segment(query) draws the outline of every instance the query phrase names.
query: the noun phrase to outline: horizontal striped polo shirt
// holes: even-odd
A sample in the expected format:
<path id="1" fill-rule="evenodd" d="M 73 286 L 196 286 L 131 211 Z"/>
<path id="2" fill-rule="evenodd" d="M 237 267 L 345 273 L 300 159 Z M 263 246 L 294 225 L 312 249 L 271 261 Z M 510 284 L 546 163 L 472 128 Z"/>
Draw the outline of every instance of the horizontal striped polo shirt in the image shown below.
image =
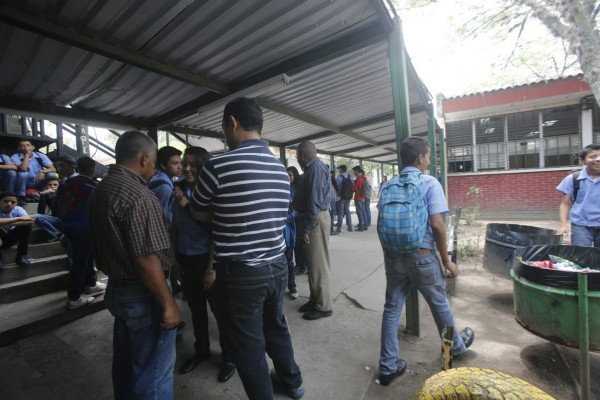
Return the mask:
<path id="1" fill-rule="evenodd" d="M 266 142 L 261 140 L 246 140 L 229 152 L 212 157 L 201 170 L 196 187 L 191 200 L 191 206 L 194 210 L 202 212 L 212 212 L 213 224 L 213 237 L 217 260 L 229 259 L 251 266 L 258 267 L 266 265 L 283 254 L 285 250 L 285 244 L 283 233 L 287 217 L 290 191 L 289 179 L 285 167 L 269 150 Z"/>

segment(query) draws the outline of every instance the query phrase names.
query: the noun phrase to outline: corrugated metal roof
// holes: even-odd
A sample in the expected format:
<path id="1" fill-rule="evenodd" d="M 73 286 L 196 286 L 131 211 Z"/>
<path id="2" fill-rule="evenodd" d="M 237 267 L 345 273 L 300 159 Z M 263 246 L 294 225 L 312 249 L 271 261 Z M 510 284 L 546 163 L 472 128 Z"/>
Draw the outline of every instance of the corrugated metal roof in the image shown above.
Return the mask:
<path id="1" fill-rule="evenodd" d="M 212 82 L 219 88 L 246 87 L 272 76 L 276 70 L 289 75 L 290 83 L 265 92 L 247 93 L 279 106 L 274 111 L 264 106 L 264 138 L 274 143 L 293 145 L 311 136 L 320 151 L 339 154 L 368 144 L 390 141 L 395 137 L 388 55 L 386 26 L 377 7 L 386 8 L 379 0 L 258 0 L 238 1 L 162 0 L 60 0 L 49 2 L 22 0 L 18 8 L 4 7 L 0 15 L 0 96 L 6 96 L 6 104 L 0 104 L 0 108 L 11 109 L 10 98 L 25 99 L 25 111 L 65 119 L 79 111 L 92 112 L 90 124 L 102 124 L 114 117 L 118 123 L 146 127 L 171 123 L 177 129 L 217 132 L 221 129 L 222 103 L 210 103 L 215 89 L 189 80 L 190 73 Z M 413 70 L 408 71 L 410 106 L 424 105 L 429 101 L 427 92 Z M 422 134 L 428 130 L 424 108 L 411 114 L 412 134 Z M 212 152 L 223 146 L 217 138 L 195 138 L 188 134 L 190 144 L 206 146 Z M 385 153 L 384 146 L 378 146 L 372 151 L 356 150 L 352 155 L 363 157 Z M 47 111 L 46 105 L 73 106 L 72 112 Z M 349 47 L 337 54 L 333 44 Z M 374 117 L 380 117 L 376 123 L 361 123 Z M 341 128 L 342 133 L 330 132 L 330 126 Z M 200 104 L 209 104 L 199 113 L 195 112 Z M 172 68 L 166 75 L 161 68 Z M 73 35 L 64 35 L 64 27 Z"/>

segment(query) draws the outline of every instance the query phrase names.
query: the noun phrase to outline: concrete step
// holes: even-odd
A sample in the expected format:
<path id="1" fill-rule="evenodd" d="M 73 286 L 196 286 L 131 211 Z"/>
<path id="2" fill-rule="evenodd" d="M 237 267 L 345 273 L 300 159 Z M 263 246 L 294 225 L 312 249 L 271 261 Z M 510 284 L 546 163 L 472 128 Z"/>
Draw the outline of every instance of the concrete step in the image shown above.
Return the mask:
<path id="1" fill-rule="evenodd" d="M 93 313 L 106 309 L 103 294 L 97 295 L 95 300 L 92 304 L 73 310 L 67 309 L 66 305 L 67 297 L 65 291 L 55 291 L 41 296 L 5 305 L 0 305 L 0 346 L 6 346 L 18 340 L 48 330 L 53 329 L 71 322 Z"/>
<path id="2" fill-rule="evenodd" d="M 30 244 L 28 252 L 29 257 L 36 259 L 57 256 L 66 254 L 66 249 L 62 246 L 60 242 L 54 242 L 52 243 L 48 243 Z M 3 258 L 5 262 L 13 262 L 16 256 L 17 246 L 15 245 L 10 248 L 2 251 Z"/>
<path id="3" fill-rule="evenodd" d="M 19 266 L 13 263 L 7 265 L 5 270 L 0 272 L 0 285 L 31 278 L 38 276 L 52 273 L 69 271 L 68 270 L 67 256 L 63 254 L 61 255 L 37 259 L 33 263 L 28 266 Z M 10 261 L 6 257 L 4 261 Z"/>
<path id="4" fill-rule="evenodd" d="M 37 244 L 46 243 L 48 239 L 50 239 L 46 233 L 40 228 L 34 225 L 32 232 L 32 235 L 30 241 L 30 245 L 33 244 Z"/>
<path id="5" fill-rule="evenodd" d="M 38 297 L 51 292 L 58 291 L 66 293 L 69 283 L 69 271 L 60 271 L 32 277 L 8 283 L 0 284 L 0 304 L 5 304 L 12 303 L 27 299 Z"/>

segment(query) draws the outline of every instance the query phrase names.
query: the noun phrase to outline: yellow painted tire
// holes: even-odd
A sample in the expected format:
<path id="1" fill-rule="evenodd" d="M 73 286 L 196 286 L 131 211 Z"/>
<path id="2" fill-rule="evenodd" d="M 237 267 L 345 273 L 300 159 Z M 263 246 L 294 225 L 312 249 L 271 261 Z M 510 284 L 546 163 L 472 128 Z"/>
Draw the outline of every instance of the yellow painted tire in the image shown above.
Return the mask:
<path id="1" fill-rule="evenodd" d="M 419 392 L 415 395 L 414 400 L 556 400 L 536 387 L 522 380 L 507 374 L 487 369 L 471 368 L 457 368 L 441 372 L 427 379 Z"/>

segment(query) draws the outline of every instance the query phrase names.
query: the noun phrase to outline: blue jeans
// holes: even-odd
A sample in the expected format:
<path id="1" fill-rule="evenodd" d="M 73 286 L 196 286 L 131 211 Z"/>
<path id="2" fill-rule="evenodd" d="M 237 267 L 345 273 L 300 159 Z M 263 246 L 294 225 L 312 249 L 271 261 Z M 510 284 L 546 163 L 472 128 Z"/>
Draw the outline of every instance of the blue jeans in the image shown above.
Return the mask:
<path id="1" fill-rule="evenodd" d="M 371 201 L 370 199 L 365 199 L 364 202 L 364 212 L 366 224 L 366 226 L 370 226 L 371 224 L 371 211 L 370 207 Z"/>
<path id="2" fill-rule="evenodd" d="M 62 223 L 60 219 L 56 217 L 50 215 L 42 214 L 35 214 L 35 224 L 39 226 L 51 238 L 61 235 L 60 231 L 62 228 Z"/>
<path id="3" fill-rule="evenodd" d="M 8 170 L 4 171 L 0 171 L 0 191 L 4 191 L 10 193 L 15 193 L 16 188 L 17 176 L 17 171 L 13 170 Z"/>
<path id="4" fill-rule="evenodd" d="M 65 235 L 69 242 L 69 246 L 72 255 L 71 280 L 68 292 L 69 299 L 75 301 L 80 297 L 84 290 L 85 286 L 95 286 L 97 278 L 93 265 L 92 244 L 89 229 L 83 228 L 65 228 Z"/>
<path id="5" fill-rule="evenodd" d="M 297 292 L 295 278 L 295 265 L 293 260 L 295 247 L 286 247 L 285 255 L 287 264 L 288 272 L 288 281 L 287 286 L 291 293 Z"/>
<path id="6" fill-rule="evenodd" d="M 17 173 L 15 190 L 17 191 L 17 195 L 22 197 L 26 195 L 26 189 L 32 189 L 41 190 L 45 188 L 46 184 L 45 179 L 39 181 L 35 181 L 29 177 L 29 173 L 26 171 Z M 53 172 L 45 174 L 45 178 L 58 178 L 58 174 Z"/>
<path id="7" fill-rule="evenodd" d="M 338 218 L 336 228 L 339 231 L 341 231 L 341 227 L 343 223 L 344 217 L 345 215 L 348 230 L 352 231 L 352 220 L 350 210 L 350 200 L 339 200 L 336 204 L 337 214 Z M 332 222 L 333 224 L 333 219 Z"/>
<path id="8" fill-rule="evenodd" d="M 399 355 L 398 332 L 402 308 L 411 286 L 417 288 L 427 302 L 429 306 L 441 337 L 441 333 L 446 325 L 454 326 L 453 315 L 446 294 L 444 277 L 442 271 L 442 267 L 435 253 L 423 254 L 414 253 L 408 254 L 393 254 L 384 250 L 384 259 L 386 274 L 386 298 L 382 320 L 380 363 L 380 373 L 385 374 L 391 374 L 397 370 Z M 455 327 L 454 338 L 453 355 L 461 354 L 467 350 Z"/>
<path id="9" fill-rule="evenodd" d="M 571 227 L 571 244 L 575 246 L 583 246 L 588 247 L 593 245 L 595 247 L 600 247 L 600 227 L 588 227 L 572 224 Z"/>
<path id="10" fill-rule="evenodd" d="M 364 209 L 365 205 L 364 200 L 355 200 L 355 206 L 358 219 L 358 229 L 363 229 L 367 228 L 365 208 Z"/>
<path id="11" fill-rule="evenodd" d="M 228 319 L 228 337 L 233 357 L 246 392 L 250 400 L 273 400 L 273 391 L 265 351 L 272 360 L 276 372 L 284 386 L 288 388 L 299 388 L 302 384 L 301 372 L 295 361 L 293 348 L 287 322 L 282 310 L 285 289 L 288 279 L 288 275 L 285 256 L 281 256 L 268 265 L 260 267 L 251 267 L 231 261 L 225 261 L 217 266 L 217 280 L 222 279 L 226 289 L 225 294 L 229 312 Z"/>
<path id="12" fill-rule="evenodd" d="M 173 400 L 173 371 L 175 363 L 175 348 L 176 330 L 164 330 L 161 326 L 162 307 L 155 299 L 141 281 L 121 281 L 109 279 L 105 295 L 106 304 L 108 309 L 115 318 L 113 338 L 113 356 L 112 375 L 115 400 L 127 399 L 142 400 L 152 399 L 161 400 Z"/>

